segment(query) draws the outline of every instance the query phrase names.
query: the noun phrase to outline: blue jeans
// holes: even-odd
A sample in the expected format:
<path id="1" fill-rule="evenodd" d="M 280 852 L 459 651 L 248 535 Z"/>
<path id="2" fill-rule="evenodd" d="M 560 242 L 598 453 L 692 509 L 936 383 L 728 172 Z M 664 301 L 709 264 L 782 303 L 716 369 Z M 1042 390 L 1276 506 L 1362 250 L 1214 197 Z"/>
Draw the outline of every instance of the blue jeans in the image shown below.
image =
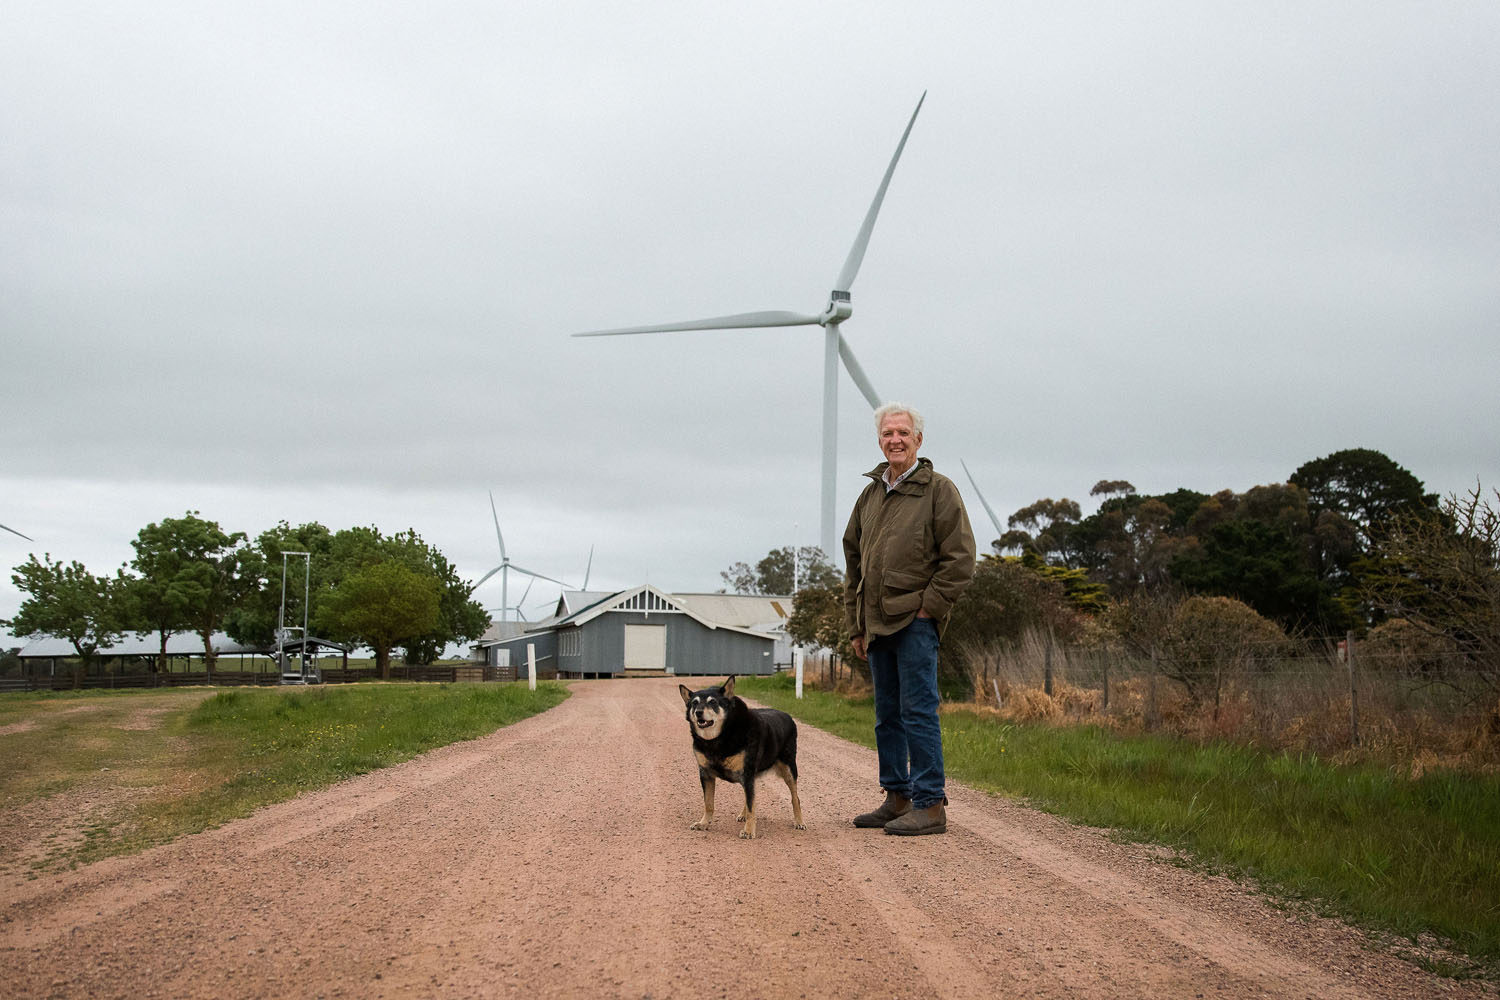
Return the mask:
<path id="1" fill-rule="evenodd" d="M 880 785 L 883 789 L 910 798 L 915 808 L 926 808 L 945 799 L 944 768 L 938 710 L 937 668 L 939 640 L 935 621 L 919 617 L 899 632 L 870 641 L 867 651 L 873 683 Z"/>

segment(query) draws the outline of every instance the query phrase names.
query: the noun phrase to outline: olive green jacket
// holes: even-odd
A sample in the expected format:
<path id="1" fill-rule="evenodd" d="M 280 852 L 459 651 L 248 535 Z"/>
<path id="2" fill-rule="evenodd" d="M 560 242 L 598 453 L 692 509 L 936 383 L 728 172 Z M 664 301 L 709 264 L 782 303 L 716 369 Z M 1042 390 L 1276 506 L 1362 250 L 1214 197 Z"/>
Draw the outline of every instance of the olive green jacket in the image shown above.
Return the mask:
<path id="1" fill-rule="evenodd" d="M 923 610 L 936 621 L 940 636 L 946 628 L 954 604 L 973 579 L 976 559 L 975 541 L 959 491 L 951 480 L 935 471 L 929 458 L 919 458 L 917 468 L 888 495 L 882 478 L 889 463 L 883 462 L 866 475 L 872 480 L 857 499 L 843 538 L 847 570 L 844 597 L 846 623 L 851 636 L 864 636 L 867 641 L 902 630 Z"/>

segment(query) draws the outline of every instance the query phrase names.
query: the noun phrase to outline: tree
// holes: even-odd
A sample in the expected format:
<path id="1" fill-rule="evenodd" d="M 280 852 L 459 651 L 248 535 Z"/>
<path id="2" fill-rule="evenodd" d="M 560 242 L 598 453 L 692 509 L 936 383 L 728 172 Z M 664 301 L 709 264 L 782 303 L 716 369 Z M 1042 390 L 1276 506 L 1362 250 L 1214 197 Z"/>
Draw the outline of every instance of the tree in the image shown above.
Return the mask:
<path id="1" fill-rule="evenodd" d="M 408 662 L 431 663 L 450 642 L 478 639 L 490 621 L 482 606 L 471 599 L 473 584 L 462 579 L 440 551 L 424 542 L 412 528 L 388 538 L 373 526 L 342 529 L 335 533 L 317 522 L 294 527 L 283 522 L 258 536 L 245 558 L 247 573 L 258 582 L 254 592 L 240 605 L 226 626 L 231 636 L 242 642 L 265 643 L 272 641 L 281 607 L 283 551 L 311 552 L 308 564 L 299 558 L 289 563 L 286 591 L 286 621 L 299 622 L 303 619 L 303 573 L 311 574 L 305 585 L 311 605 L 306 616 L 324 638 L 347 643 L 363 642 L 359 632 L 344 627 L 345 616 L 326 614 L 325 603 L 350 575 L 382 562 L 393 561 L 432 581 L 439 595 L 439 613 L 426 633 L 404 635 L 401 644 Z"/>
<path id="2" fill-rule="evenodd" d="M 1016 511 L 1007 520 L 1009 529 L 999 541 L 1003 549 L 1017 548 L 1023 551 L 1034 551 L 1045 559 L 1055 556 L 1064 565 L 1073 566 L 1075 550 L 1070 538 L 1071 529 L 1080 521 L 1081 509 L 1076 502 L 1065 497 L 1059 500 L 1044 498 Z"/>
<path id="3" fill-rule="evenodd" d="M 1117 597 L 1123 597 L 1143 586 L 1156 587 L 1169 583 L 1171 561 L 1193 544 L 1186 525 L 1207 498 L 1204 494 L 1184 489 L 1157 496 L 1136 495 L 1130 483 L 1122 481 L 1100 481 L 1091 493 L 1106 496 L 1098 511 L 1069 529 L 1069 541 L 1074 554 L 1074 565 L 1087 570 Z"/>
<path id="4" fill-rule="evenodd" d="M 1090 489 L 1090 495 L 1110 497 L 1115 495 L 1124 496 L 1134 495 L 1136 491 L 1134 485 L 1125 480 L 1100 480 Z"/>
<path id="5" fill-rule="evenodd" d="M 138 576 L 128 576 L 122 568 L 116 581 L 120 589 L 122 620 L 140 636 L 152 631 L 159 637 L 159 651 L 151 669 L 156 672 L 166 672 L 168 662 L 167 647 L 170 636 L 187 630 L 185 616 L 177 601 L 172 599 L 168 588 L 159 580 L 154 571 Z"/>
<path id="6" fill-rule="evenodd" d="M 451 642 L 476 640 L 482 636 L 489 623 L 489 617 L 480 603 L 469 599 L 475 585 L 460 578 L 456 569 L 439 550 L 423 541 L 412 528 L 385 540 L 380 549 L 389 556 L 398 559 L 409 568 L 436 581 L 439 595 L 439 612 L 434 628 L 425 634 L 410 637 L 402 644 L 405 662 L 415 664 L 428 664 L 439 658 L 446 645 Z"/>
<path id="7" fill-rule="evenodd" d="M 1381 563 L 1365 579 L 1366 594 L 1385 612 L 1434 637 L 1442 637 L 1478 668 L 1480 677 L 1492 692 L 1500 690 L 1500 514 L 1477 486 L 1466 495 L 1446 498 L 1435 513 L 1409 510 L 1392 518 L 1376 547 Z"/>
<path id="8" fill-rule="evenodd" d="M 1297 541 L 1264 522 L 1249 518 L 1238 518 L 1215 526 L 1198 540 L 1198 546 L 1172 564 L 1174 579 L 1186 588 L 1204 594 L 1237 598 L 1263 615 L 1291 623 L 1319 619 L 1320 587 Z"/>
<path id="9" fill-rule="evenodd" d="M 262 532 L 241 554 L 241 575 L 244 582 L 244 596 L 226 617 L 224 629 L 236 641 L 250 645 L 267 646 L 274 643 L 282 604 L 284 563 L 288 565 L 285 590 L 287 622 L 300 622 L 304 619 L 303 598 L 306 589 L 312 606 L 306 610 L 306 618 L 313 620 L 319 599 L 333 586 L 331 554 L 333 533 L 317 521 L 293 527 L 283 520 L 275 527 Z M 308 552 L 312 559 L 284 560 L 282 552 Z"/>
<path id="10" fill-rule="evenodd" d="M 1171 580 L 1194 592 L 1236 598 L 1288 628 L 1312 626 L 1327 632 L 1341 632 L 1352 624 L 1350 606 L 1344 598 L 1348 577 L 1340 570 L 1350 529 L 1339 513 L 1329 510 L 1312 512 L 1307 492 L 1296 484 L 1256 485 L 1241 495 L 1226 490 L 1204 500 L 1188 521 L 1188 535 L 1168 566 Z"/>
<path id="11" fill-rule="evenodd" d="M 964 678 L 965 668 L 961 661 L 966 649 L 1000 643 L 1015 643 L 1030 629 L 1039 629 L 1066 641 L 1074 637 L 1080 629 L 1082 617 L 1068 599 L 1064 582 L 1044 575 L 1025 566 L 1022 557 L 984 555 L 978 560 L 973 581 L 954 606 L 940 653 L 940 674 L 950 680 Z"/>
<path id="12" fill-rule="evenodd" d="M 819 547 L 805 546 L 796 549 L 785 547 L 772 550 L 753 567 L 743 562 L 736 562 L 727 570 L 721 572 L 721 579 L 736 593 L 770 595 L 794 594 L 801 587 L 821 588 L 842 583 L 842 574 L 832 565 Z"/>
<path id="13" fill-rule="evenodd" d="M 1141 655 L 1150 656 L 1161 674 L 1181 684 L 1193 705 L 1212 702 L 1216 718 L 1225 685 L 1230 677 L 1256 667 L 1266 667 L 1285 651 L 1286 637 L 1279 627 L 1242 602 L 1227 597 L 1196 595 L 1180 598 L 1165 590 L 1145 591 L 1115 605 L 1104 619 L 1114 635 Z"/>
<path id="14" fill-rule="evenodd" d="M 821 647 L 835 652 L 847 663 L 855 664 L 868 676 L 868 664 L 854 656 L 846 628 L 842 583 L 825 584 L 805 587 L 797 591 L 792 613 L 788 620 L 787 631 L 796 645 L 804 647 Z"/>
<path id="15" fill-rule="evenodd" d="M 1107 587 L 1091 579 L 1086 571 L 1047 564 L 1033 552 L 1020 557 L 1021 565 L 1044 578 L 1060 584 L 1064 597 L 1075 610 L 1087 614 L 1096 614 L 1106 610 L 1108 603 Z"/>
<path id="16" fill-rule="evenodd" d="M 223 627 L 227 616 L 243 594 L 246 585 L 241 573 L 241 545 L 247 539 L 243 533 L 226 534 L 216 522 L 204 520 L 191 510 L 181 518 L 167 518 L 143 528 L 132 543 L 136 553 L 130 564 L 140 575 L 124 582 L 131 626 L 156 632 L 160 640 L 158 668 L 165 670 L 167 640 L 172 633 L 191 630 L 197 633 L 203 641 L 206 671 L 212 676 L 216 659 L 211 637 Z"/>
<path id="17" fill-rule="evenodd" d="M 80 562 L 54 563 L 48 553 L 41 562 L 32 554 L 26 564 L 15 568 L 12 578 L 14 585 L 27 596 L 12 619 L 1 622 L 16 635 L 29 637 L 46 636 L 65 638 L 72 644 L 77 654 L 73 675 L 73 689 L 80 689 L 87 669 L 91 666 L 99 648 L 116 643 L 121 636 L 119 588 L 110 578 L 94 577 Z"/>
<path id="18" fill-rule="evenodd" d="M 319 607 L 318 626 L 370 646 L 375 651 L 378 673 L 383 680 L 390 678 L 390 652 L 393 647 L 433 633 L 437 629 L 441 614 L 441 585 L 435 577 L 414 571 L 396 559 L 385 559 L 353 570 L 326 595 Z"/>
<path id="19" fill-rule="evenodd" d="M 1293 473 L 1289 481 L 1307 491 L 1310 509 L 1314 514 L 1324 510 L 1336 511 L 1354 526 L 1364 551 L 1378 535 L 1384 523 L 1394 515 L 1414 513 L 1436 508 L 1436 495 L 1425 494 L 1422 482 L 1383 453 L 1369 449 L 1347 449 L 1304 464 Z"/>

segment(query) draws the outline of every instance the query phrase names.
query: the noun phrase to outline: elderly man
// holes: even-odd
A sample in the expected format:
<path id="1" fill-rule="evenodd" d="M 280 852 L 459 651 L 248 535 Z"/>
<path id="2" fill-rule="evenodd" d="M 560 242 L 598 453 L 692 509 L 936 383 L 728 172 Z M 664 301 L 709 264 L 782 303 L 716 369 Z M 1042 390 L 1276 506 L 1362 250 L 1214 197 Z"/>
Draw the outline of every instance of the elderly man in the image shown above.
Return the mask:
<path id="1" fill-rule="evenodd" d="M 869 662 L 874 688 L 879 778 L 886 799 L 876 810 L 856 816 L 853 825 L 897 835 L 939 834 L 946 832 L 945 783 L 938 710 L 937 667 L 939 642 L 955 602 L 973 578 L 976 556 L 975 542 L 960 494 L 952 481 L 934 471 L 931 461 L 916 455 L 923 442 L 923 419 L 916 409 L 890 402 L 875 412 L 878 441 L 886 460 L 866 475 L 872 480 L 857 499 L 843 539 L 847 568 L 845 595 L 846 620 L 855 654 Z"/>

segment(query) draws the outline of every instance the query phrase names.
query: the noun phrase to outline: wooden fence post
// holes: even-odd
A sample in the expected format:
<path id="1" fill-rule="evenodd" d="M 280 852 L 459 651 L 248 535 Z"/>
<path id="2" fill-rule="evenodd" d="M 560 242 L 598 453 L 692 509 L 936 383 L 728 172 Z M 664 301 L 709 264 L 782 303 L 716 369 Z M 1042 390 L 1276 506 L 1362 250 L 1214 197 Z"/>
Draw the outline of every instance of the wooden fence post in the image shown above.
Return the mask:
<path id="1" fill-rule="evenodd" d="M 1053 692 L 1053 637 L 1049 631 L 1044 652 L 1044 692 L 1050 697 Z"/>
<path id="2" fill-rule="evenodd" d="M 1107 711 L 1109 707 L 1110 691 L 1110 685 L 1109 658 L 1106 656 L 1103 661 L 1103 694 L 1101 711 Z"/>
<path id="3" fill-rule="evenodd" d="M 1350 696 L 1351 744 L 1356 747 L 1360 745 L 1359 726 L 1358 691 L 1355 658 L 1355 638 L 1354 633 L 1351 629 L 1346 635 L 1345 650 L 1349 681 Z"/>
<path id="4" fill-rule="evenodd" d="M 1159 710 L 1157 698 L 1157 649 L 1153 646 L 1150 652 L 1150 664 L 1145 711 L 1145 726 L 1148 731 L 1154 730 L 1159 723 Z"/>

